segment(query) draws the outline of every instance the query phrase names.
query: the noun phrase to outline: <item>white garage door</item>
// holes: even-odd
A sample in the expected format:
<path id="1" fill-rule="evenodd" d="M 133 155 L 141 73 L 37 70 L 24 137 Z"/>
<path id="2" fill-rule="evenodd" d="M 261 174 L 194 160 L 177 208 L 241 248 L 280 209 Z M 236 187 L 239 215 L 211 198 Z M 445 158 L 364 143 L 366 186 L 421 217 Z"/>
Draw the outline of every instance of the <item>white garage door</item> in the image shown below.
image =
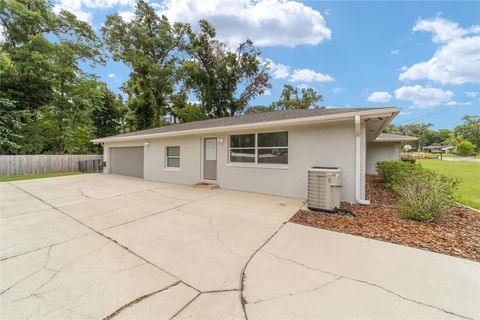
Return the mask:
<path id="1" fill-rule="evenodd" d="M 117 147 L 110 149 L 110 173 L 114 174 L 130 176 L 142 178 L 144 177 L 144 147 Z"/>

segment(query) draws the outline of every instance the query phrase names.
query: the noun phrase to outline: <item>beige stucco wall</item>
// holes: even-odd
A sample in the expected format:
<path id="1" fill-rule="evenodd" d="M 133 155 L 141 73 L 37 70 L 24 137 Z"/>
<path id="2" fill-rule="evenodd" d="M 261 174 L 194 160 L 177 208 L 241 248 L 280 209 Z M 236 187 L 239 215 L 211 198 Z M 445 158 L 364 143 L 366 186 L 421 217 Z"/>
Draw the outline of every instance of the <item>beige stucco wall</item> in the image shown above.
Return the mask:
<path id="1" fill-rule="evenodd" d="M 148 145 L 144 149 L 145 154 L 144 179 L 171 183 L 194 184 L 203 180 L 203 137 L 217 137 L 217 182 L 222 188 L 271 194 L 295 197 L 306 198 L 307 192 L 307 173 L 309 168 L 315 165 L 326 166 L 341 166 L 343 177 L 342 200 L 354 202 L 355 172 L 355 134 L 353 121 L 341 123 L 334 123 L 309 126 L 284 127 L 280 129 L 270 129 L 265 131 L 289 131 L 289 166 L 256 167 L 248 164 L 228 164 L 228 146 L 229 134 L 264 132 L 258 130 L 226 132 L 205 136 L 196 135 L 155 139 L 148 140 Z M 174 171 L 165 168 L 165 146 L 176 146 L 180 146 L 181 158 L 180 170 Z M 109 143 L 104 145 L 106 150 L 110 147 L 127 145 L 123 143 Z M 143 145 L 143 141 L 136 144 Z"/>
<path id="2" fill-rule="evenodd" d="M 372 174 L 376 173 L 376 163 L 380 161 L 391 160 L 400 160 L 400 142 L 372 142 L 367 144 L 367 154 L 366 159 L 367 173 Z"/>

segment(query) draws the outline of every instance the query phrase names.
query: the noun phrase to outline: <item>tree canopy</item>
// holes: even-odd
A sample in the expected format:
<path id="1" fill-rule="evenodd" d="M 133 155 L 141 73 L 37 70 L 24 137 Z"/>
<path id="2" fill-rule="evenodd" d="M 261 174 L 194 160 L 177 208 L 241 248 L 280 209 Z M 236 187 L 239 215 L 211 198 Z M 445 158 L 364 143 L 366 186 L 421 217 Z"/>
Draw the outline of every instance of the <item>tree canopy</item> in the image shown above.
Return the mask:
<path id="1" fill-rule="evenodd" d="M 0 18 L 5 37 L 0 45 L 0 81 L 2 88 L 0 94 L 2 131 L 0 151 L 4 153 L 63 153 L 92 152 L 92 147 L 89 142 L 98 130 L 95 126 L 97 120 L 92 113 L 105 107 L 102 103 L 105 95 L 112 94 L 105 86 L 96 80 L 96 76 L 85 72 L 81 67 L 81 63 L 88 63 L 93 66 L 104 63 L 105 59 L 102 42 L 88 23 L 80 21 L 71 13 L 63 10 L 58 14 L 54 13 L 50 2 L 39 0 L 6 0 L 1 2 L 0 11 Z"/>
<path id="2" fill-rule="evenodd" d="M 417 137 L 420 140 L 413 142 L 408 142 L 408 144 L 420 150 L 424 147 L 429 145 L 450 146 L 459 146 L 463 141 L 467 141 L 463 145 L 473 146 L 473 151 L 479 152 L 480 136 L 480 116 L 476 115 L 466 115 L 461 119 L 465 122 L 457 126 L 452 130 L 446 129 L 432 130 L 433 124 L 427 123 L 423 123 L 399 125 L 392 124 L 387 128 L 387 132 L 395 133 Z"/>

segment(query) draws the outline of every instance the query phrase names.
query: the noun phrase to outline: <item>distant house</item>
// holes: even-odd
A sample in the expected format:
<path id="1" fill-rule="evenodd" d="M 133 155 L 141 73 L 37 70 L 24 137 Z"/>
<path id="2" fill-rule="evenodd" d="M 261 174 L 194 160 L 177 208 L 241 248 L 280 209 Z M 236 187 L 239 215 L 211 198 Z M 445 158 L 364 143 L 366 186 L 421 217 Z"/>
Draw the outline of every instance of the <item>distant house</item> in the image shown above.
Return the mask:
<path id="1" fill-rule="evenodd" d="M 429 145 L 431 146 L 426 146 L 422 148 L 423 150 L 424 151 L 433 153 L 448 152 L 453 150 L 455 148 L 452 146 L 432 145 Z"/>
<path id="2" fill-rule="evenodd" d="M 335 109 L 296 110 L 276 111 L 177 124 L 92 140 L 103 145 L 106 164 L 105 172 L 170 183 L 193 184 L 200 182 L 216 183 L 223 188 L 287 196 L 307 198 L 307 170 L 313 166 L 332 166 L 342 168 L 342 201 L 365 203 L 365 172 L 374 172 L 374 164 L 380 160 L 400 158 L 400 142 L 412 139 L 394 135 L 380 134 L 399 112 L 399 108 L 339 108 Z"/>

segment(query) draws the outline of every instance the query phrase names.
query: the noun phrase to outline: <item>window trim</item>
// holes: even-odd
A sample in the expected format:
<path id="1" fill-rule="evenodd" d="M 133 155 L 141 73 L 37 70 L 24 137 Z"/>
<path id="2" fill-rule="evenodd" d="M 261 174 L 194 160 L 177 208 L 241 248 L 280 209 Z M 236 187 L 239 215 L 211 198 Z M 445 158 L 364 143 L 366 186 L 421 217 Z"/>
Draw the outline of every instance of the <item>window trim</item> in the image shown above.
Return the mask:
<path id="1" fill-rule="evenodd" d="M 181 147 L 178 145 L 174 145 L 170 146 L 165 146 L 165 170 L 168 171 L 179 171 L 181 166 Z M 178 167 L 174 167 L 168 166 L 168 159 L 170 158 L 178 158 L 179 164 L 179 166 Z M 177 156 L 169 156 L 168 153 L 168 148 L 175 148 L 173 147 L 178 147 L 179 153 L 179 155 Z"/>
<path id="2" fill-rule="evenodd" d="M 262 149 L 289 149 L 289 146 L 263 147 L 258 146 L 258 134 L 277 133 L 283 132 L 287 133 L 287 144 L 289 144 L 289 137 L 290 135 L 288 129 L 283 131 L 273 131 L 251 132 L 230 134 L 228 137 L 228 161 L 227 166 L 236 167 L 245 167 L 266 168 L 285 169 L 289 169 L 289 162 L 285 163 L 259 163 L 258 158 L 259 150 Z M 255 162 L 241 162 L 231 161 L 231 149 L 255 149 Z M 247 147 L 241 148 L 231 147 L 231 136 L 240 135 L 247 135 L 250 134 L 255 134 L 255 143 L 254 147 Z"/>

